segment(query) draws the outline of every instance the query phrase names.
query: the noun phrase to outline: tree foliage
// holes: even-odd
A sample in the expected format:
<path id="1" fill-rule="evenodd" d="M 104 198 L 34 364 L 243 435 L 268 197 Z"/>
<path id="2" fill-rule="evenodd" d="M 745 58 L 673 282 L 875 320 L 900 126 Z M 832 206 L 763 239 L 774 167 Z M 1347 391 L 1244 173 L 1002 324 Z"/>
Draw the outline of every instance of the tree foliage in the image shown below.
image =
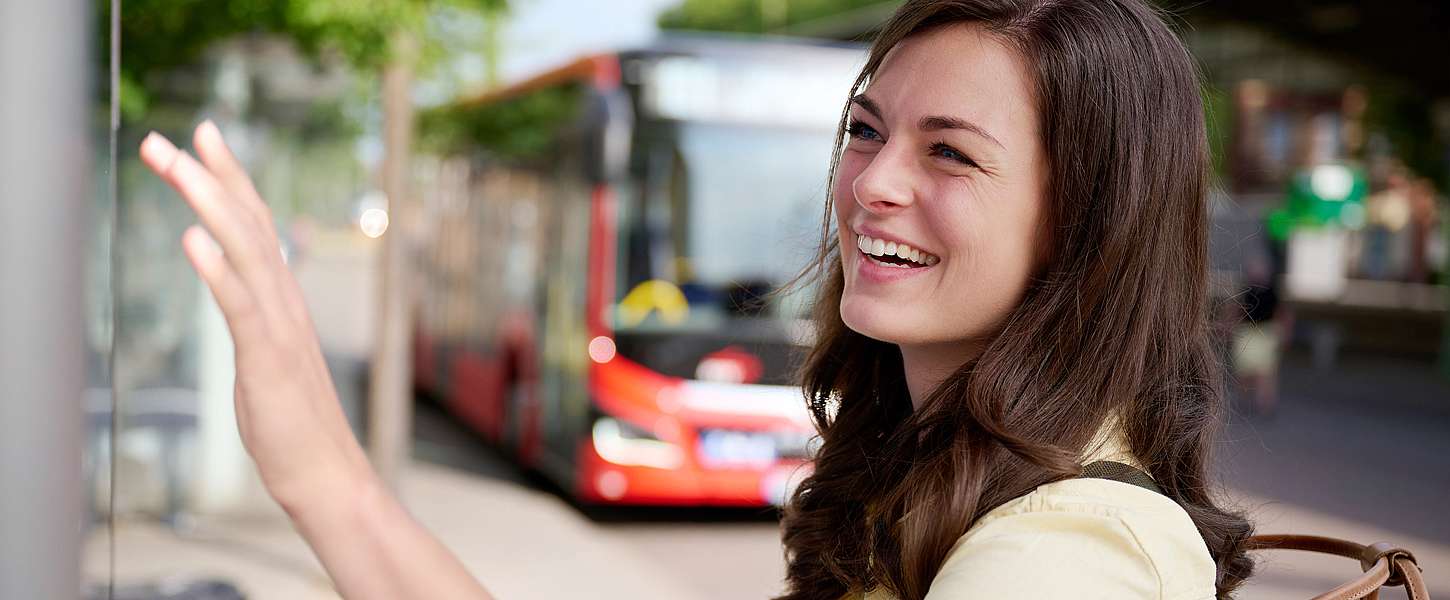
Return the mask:
<path id="1" fill-rule="evenodd" d="M 896 6 L 897 0 L 685 0 L 678 6 L 661 14 L 659 24 L 662 28 L 675 29 L 753 33 L 775 33 L 788 32 L 792 27 L 843 14 L 859 9 L 883 5 Z"/>
<path id="2" fill-rule="evenodd" d="M 379 68 L 388 58 L 391 33 L 400 28 L 421 29 L 430 11 L 441 9 L 458 9 L 490 13 L 507 9 L 506 0 L 127 0 L 120 3 L 120 63 L 123 110 L 131 116 L 143 111 L 147 98 L 155 91 L 153 74 L 196 63 L 213 43 L 243 34 L 270 34 L 289 39 L 314 59 L 324 51 L 336 52 L 355 67 L 369 70 Z M 97 13 L 98 40 L 109 40 L 110 0 L 96 0 Z M 106 73 L 109 62 L 109 43 L 97 44 L 97 73 Z"/>

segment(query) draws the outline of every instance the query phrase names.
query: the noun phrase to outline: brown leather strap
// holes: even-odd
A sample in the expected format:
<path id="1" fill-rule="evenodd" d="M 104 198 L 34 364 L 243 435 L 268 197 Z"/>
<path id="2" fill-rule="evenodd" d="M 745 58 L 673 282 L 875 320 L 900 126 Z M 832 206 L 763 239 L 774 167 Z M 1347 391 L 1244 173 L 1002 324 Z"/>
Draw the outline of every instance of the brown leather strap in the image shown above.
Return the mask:
<path id="1" fill-rule="evenodd" d="M 1410 551 L 1383 542 L 1367 546 L 1344 540 L 1328 537 L 1286 534 L 1252 536 L 1246 545 L 1252 550 L 1295 550 L 1329 554 L 1359 560 L 1365 573 L 1360 577 L 1314 598 L 1314 600 L 1374 600 L 1380 587 L 1404 585 L 1410 600 L 1430 600 L 1422 579 L 1422 573 Z"/>
<path id="2" fill-rule="evenodd" d="M 1382 559 L 1388 557 L 1392 563 L 1397 557 L 1396 555 L 1405 555 L 1412 563 L 1416 562 L 1412 554 L 1407 550 L 1392 545 L 1386 542 L 1379 542 L 1365 547 L 1360 558 L 1362 570 L 1367 571 Z M 1392 572 L 1386 586 L 1396 586 L 1404 584 L 1404 579 L 1398 574 Z"/>
<path id="3" fill-rule="evenodd" d="M 1408 597 L 1412 600 L 1426 600 L 1430 598 L 1428 591 L 1423 581 L 1422 571 L 1416 562 L 1411 558 L 1403 556 L 1396 556 L 1391 563 L 1394 572 L 1403 577 Z"/>

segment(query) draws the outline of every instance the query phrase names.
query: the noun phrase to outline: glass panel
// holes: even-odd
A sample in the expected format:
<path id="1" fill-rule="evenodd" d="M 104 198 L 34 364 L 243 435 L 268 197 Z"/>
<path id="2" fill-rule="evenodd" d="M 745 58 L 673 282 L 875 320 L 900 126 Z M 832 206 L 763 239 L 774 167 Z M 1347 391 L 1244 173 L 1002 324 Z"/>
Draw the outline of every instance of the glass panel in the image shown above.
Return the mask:
<path id="1" fill-rule="evenodd" d="M 81 577 L 87 598 L 106 598 L 112 595 L 113 531 L 110 520 L 114 470 L 112 445 L 115 421 L 112 381 L 112 345 L 114 329 L 113 279 L 115 266 L 113 248 L 117 195 L 116 162 L 119 122 L 119 40 L 116 36 L 119 0 L 96 4 L 102 11 L 95 25 L 98 40 L 104 49 L 105 63 L 95 70 L 96 79 L 105 83 L 96 87 L 92 105 L 106 107 L 91 124 L 94 173 L 85 250 L 83 280 L 85 303 L 85 385 L 81 402 L 83 425 L 83 472 L 81 502 L 85 519 Z"/>

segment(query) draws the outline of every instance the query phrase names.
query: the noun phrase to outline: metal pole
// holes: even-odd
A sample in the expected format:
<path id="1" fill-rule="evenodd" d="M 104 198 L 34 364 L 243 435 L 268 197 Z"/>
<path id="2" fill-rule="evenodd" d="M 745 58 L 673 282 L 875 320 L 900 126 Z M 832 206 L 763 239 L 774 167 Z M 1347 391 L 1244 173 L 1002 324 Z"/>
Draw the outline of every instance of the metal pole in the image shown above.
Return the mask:
<path id="1" fill-rule="evenodd" d="M 383 71 L 384 138 L 383 185 L 387 198 L 390 223 L 383 239 L 384 247 L 381 258 L 380 297 L 380 315 L 369 388 L 368 448 L 371 459 L 380 476 L 395 488 L 410 455 L 412 410 L 410 362 L 408 352 L 410 345 L 410 328 L 409 237 L 409 161 L 414 115 L 410 91 L 416 42 L 409 32 L 400 29 L 393 37 L 390 46 L 393 53 Z"/>
<path id="2" fill-rule="evenodd" d="M 0 598 L 76 598 L 80 592 L 80 545 L 83 524 L 81 496 L 82 386 L 84 381 L 82 273 L 88 197 L 93 193 L 89 110 L 90 54 L 93 31 L 89 10 L 92 3 L 79 0 L 35 2 L 0 0 L 0 179 L 0 348 L 0 490 Z"/>

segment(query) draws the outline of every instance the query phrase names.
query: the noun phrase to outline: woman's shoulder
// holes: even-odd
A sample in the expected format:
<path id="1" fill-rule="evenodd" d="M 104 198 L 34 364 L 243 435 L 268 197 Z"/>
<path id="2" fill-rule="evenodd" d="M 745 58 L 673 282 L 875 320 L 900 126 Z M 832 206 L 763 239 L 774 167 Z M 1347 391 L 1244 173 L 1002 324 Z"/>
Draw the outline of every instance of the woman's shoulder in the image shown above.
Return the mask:
<path id="1" fill-rule="evenodd" d="M 1127 520 L 1140 525 L 1153 525 L 1164 534 L 1185 533 L 1202 543 L 1196 528 L 1186 511 L 1169 497 L 1137 485 L 1114 480 L 1095 478 L 1074 478 L 1045 484 L 988 512 L 974 524 L 972 531 L 990 525 L 993 521 L 1016 515 L 1036 513 L 1061 513 L 1095 515 Z M 969 529 L 967 536 L 973 535 Z"/>
<path id="2" fill-rule="evenodd" d="M 985 514 L 955 543 L 932 584 L 928 600 L 979 597 L 987 590 L 1018 597 L 1050 598 L 1136 598 L 1172 600 L 1213 598 L 1216 569 L 1202 538 L 1186 512 L 1169 498 L 1135 485 L 1104 479 L 1072 479 L 1046 484 Z"/>

